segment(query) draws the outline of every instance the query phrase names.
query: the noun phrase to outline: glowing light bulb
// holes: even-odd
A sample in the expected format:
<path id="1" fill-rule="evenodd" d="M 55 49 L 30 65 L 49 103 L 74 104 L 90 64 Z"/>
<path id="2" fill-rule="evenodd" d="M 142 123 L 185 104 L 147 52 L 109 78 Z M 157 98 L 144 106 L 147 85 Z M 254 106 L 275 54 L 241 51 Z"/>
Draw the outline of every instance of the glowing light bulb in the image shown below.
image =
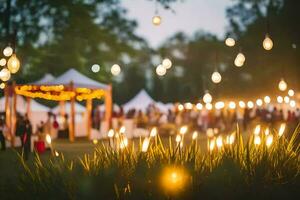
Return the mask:
<path id="1" fill-rule="evenodd" d="M 260 125 L 256 125 L 255 129 L 254 130 L 254 135 L 259 135 L 260 134 L 261 126 Z"/>
<path id="2" fill-rule="evenodd" d="M 269 104 L 271 102 L 271 98 L 269 96 L 265 96 L 264 98 L 264 102 L 267 104 Z"/>
<path id="3" fill-rule="evenodd" d="M 268 33 L 265 37 L 265 39 L 263 41 L 263 48 L 266 50 L 271 50 L 273 47 L 273 42 L 269 36 L 268 37 Z"/>
<path id="4" fill-rule="evenodd" d="M 179 133 L 183 135 L 186 134 L 186 133 L 188 129 L 188 127 L 186 126 L 182 126 L 179 131 Z"/>
<path id="5" fill-rule="evenodd" d="M 203 109 L 203 105 L 201 103 L 197 103 L 196 106 L 197 110 L 202 110 Z"/>
<path id="6" fill-rule="evenodd" d="M 50 135 L 48 133 L 46 136 L 46 141 L 50 146 L 51 144 L 52 140 Z"/>
<path id="7" fill-rule="evenodd" d="M 234 61 L 234 65 L 237 67 L 242 67 L 244 64 L 244 62 L 242 62 L 236 58 Z"/>
<path id="8" fill-rule="evenodd" d="M 264 133 L 265 133 L 266 136 L 268 136 L 270 132 L 269 128 L 266 128 Z"/>
<path id="9" fill-rule="evenodd" d="M 180 111 L 184 110 L 184 106 L 181 104 L 178 105 L 178 110 Z"/>
<path id="10" fill-rule="evenodd" d="M 234 39 L 229 37 L 229 39 L 228 37 L 225 41 L 225 44 L 230 47 L 233 47 L 235 44 L 235 40 Z"/>
<path id="11" fill-rule="evenodd" d="M 232 134 L 227 136 L 226 139 L 226 144 L 232 145 L 234 143 L 235 137 L 234 133 L 232 133 Z"/>
<path id="12" fill-rule="evenodd" d="M 114 136 L 114 130 L 112 129 L 111 128 L 108 132 L 108 137 L 111 138 Z"/>
<path id="13" fill-rule="evenodd" d="M 0 72 L 0 79 L 5 82 L 6 81 L 8 81 L 10 79 L 11 75 L 10 71 L 6 68 L 3 68 Z"/>
<path id="14" fill-rule="evenodd" d="M 256 105 L 260 107 L 260 105 L 261 107 L 263 103 L 262 99 L 257 99 L 256 101 Z"/>
<path id="15" fill-rule="evenodd" d="M 13 54 L 13 50 L 12 47 L 8 46 L 3 50 L 3 52 L 4 56 L 8 57 L 12 55 Z"/>
<path id="16" fill-rule="evenodd" d="M 0 66 L 4 67 L 5 66 L 7 62 L 5 58 L 1 58 L 0 61 Z"/>
<path id="17" fill-rule="evenodd" d="M 118 64 L 114 64 L 111 68 L 111 71 L 112 75 L 116 76 L 120 74 L 121 70 L 120 66 Z"/>
<path id="18" fill-rule="evenodd" d="M 216 144 L 218 148 L 221 148 L 223 145 L 223 140 L 222 136 L 218 136 L 216 140 Z"/>
<path id="19" fill-rule="evenodd" d="M 91 68 L 92 72 L 96 73 L 100 71 L 100 65 L 96 64 L 94 64 L 94 66 L 93 64 Z"/>
<path id="20" fill-rule="evenodd" d="M 167 72 L 165 67 L 162 65 L 158 65 L 156 68 L 156 74 L 159 76 L 164 76 L 166 73 Z"/>
<path id="21" fill-rule="evenodd" d="M 119 131 L 121 135 L 122 134 L 125 134 L 126 130 L 125 126 L 122 126 Z"/>
<path id="22" fill-rule="evenodd" d="M 278 96 L 277 99 L 278 104 L 279 103 L 283 103 L 283 97 L 282 96 Z"/>
<path id="23" fill-rule="evenodd" d="M 284 101 L 287 105 L 290 101 L 290 98 L 287 96 L 284 97 Z"/>
<path id="24" fill-rule="evenodd" d="M 193 104 L 189 102 L 188 102 L 184 104 L 185 109 L 190 110 L 193 108 Z"/>
<path id="25" fill-rule="evenodd" d="M 157 15 L 152 18 L 152 22 L 155 26 L 159 26 L 160 25 L 162 20 L 160 16 Z"/>
<path id="26" fill-rule="evenodd" d="M 245 102 L 243 101 L 239 101 L 239 104 L 240 108 L 245 108 L 246 106 Z"/>
<path id="27" fill-rule="evenodd" d="M 7 66 L 10 72 L 13 74 L 19 71 L 20 66 L 20 62 L 16 55 L 17 54 L 13 54 L 9 59 L 7 63 Z"/>
<path id="28" fill-rule="evenodd" d="M 166 58 L 162 61 L 162 65 L 167 69 L 170 69 L 172 67 L 172 63 L 170 59 Z"/>
<path id="29" fill-rule="evenodd" d="M 254 103 L 252 101 L 248 101 L 247 103 L 247 107 L 250 108 L 250 109 L 254 107 Z"/>
<path id="30" fill-rule="evenodd" d="M 6 83 L 1 83 L 0 85 L 0 89 L 4 89 L 6 85 L 4 84 Z"/>
<path id="31" fill-rule="evenodd" d="M 98 140 L 96 139 L 94 139 L 93 142 L 94 145 L 98 144 Z"/>
<path id="32" fill-rule="evenodd" d="M 287 83 L 283 80 L 285 79 L 281 79 L 281 80 L 278 85 L 279 90 L 284 91 L 287 89 Z"/>
<path id="33" fill-rule="evenodd" d="M 211 103 L 207 103 L 205 106 L 207 110 L 212 110 L 213 106 Z"/>
<path id="34" fill-rule="evenodd" d="M 206 132 L 207 137 L 213 137 L 214 135 L 214 130 L 212 128 L 208 128 Z"/>
<path id="35" fill-rule="evenodd" d="M 181 136 L 180 135 L 176 135 L 175 141 L 178 143 L 182 142 L 181 141 Z"/>
<path id="36" fill-rule="evenodd" d="M 240 52 L 240 54 L 239 52 L 236 58 L 240 61 L 238 62 L 240 62 L 244 63 L 246 59 L 244 54 Z"/>
<path id="37" fill-rule="evenodd" d="M 203 101 L 207 104 L 212 102 L 212 97 L 207 90 L 205 94 L 203 97 Z"/>
<path id="38" fill-rule="evenodd" d="M 224 102 L 220 101 L 215 104 L 215 108 L 219 110 L 220 109 L 224 108 L 225 106 Z"/>
<path id="39" fill-rule="evenodd" d="M 291 97 L 293 97 L 295 93 L 294 90 L 290 89 L 289 91 L 288 89 L 288 95 Z"/>
<path id="40" fill-rule="evenodd" d="M 293 108 L 297 107 L 296 106 L 296 101 L 295 100 L 291 100 L 290 102 L 290 106 Z"/>
<path id="41" fill-rule="evenodd" d="M 212 79 L 213 83 L 217 83 L 216 84 L 221 82 L 222 78 L 221 74 L 217 71 L 213 72 L 213 73 L 211 77 L 211 81 Z"/>
<path id="42" fill-rule="evenodd" d="M 212 151 L 214 150 L 215 144 L 216 143 L 215 139 L 211 139 L 213 140 L 209 140 L 209 150 Z"/>
<path id="43" fill-rule="evenodd" d="M 235 109 L 236 107 L 236 106 L 235 102 L 231 101 L 230 103 L 229 101 L 229 108 L 231 109 Z"/>

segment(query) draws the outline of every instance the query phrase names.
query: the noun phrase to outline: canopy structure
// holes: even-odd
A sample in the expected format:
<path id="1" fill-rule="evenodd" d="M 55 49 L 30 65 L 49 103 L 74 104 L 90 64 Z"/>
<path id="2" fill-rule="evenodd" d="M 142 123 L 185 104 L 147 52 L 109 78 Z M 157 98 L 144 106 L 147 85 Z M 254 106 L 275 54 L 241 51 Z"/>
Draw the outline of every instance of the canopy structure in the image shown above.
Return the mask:
<path id="1" fill-rule="evenodd" d="M 20 95 L 27 98 L 26 109 L 27 113 L 30 113 L 31 105 L 31 99 L 38 98 L 55 101 L 59 101 L 59 105 L 61 106 L 61 114 L 64 114 L 65 110 L 65 102 L 70 101 L 70 108 L 69 137 L 70 141 L 75 141 L 75 101 L 86 101 L 86 105 L 87 119 L 87 137 L 90 138 L 91 128 L 92 99 L 103 99 L 105 102 L 106 111 L 105 116 L 106 123 L 110 124 L 112 108 L 112 86 L 100 83 L 84 75 L 74 69 L 70 69 L 63 74 L 55 78 L 51 75 L 47 74 L 39 80 L 33 83 L 20 85 L 14 84 L 5 88 L 5 98 L 6 124 L 11 130 L 12 138 L 15 136 L 12 133 L 14 133 L 16 118 L 16 114 L 17 96 Z"/>
<path id="2" fill-rule="evenodd" d="M 156 103 L 144 89 L 143 89 L 135 96 L 129 101 L 123 105 L 123 108 L 125 112 L 127 112 L 131 109 L 135 109 L 138 110 L 145 111 L 150 104 L 154 104 Z"/>

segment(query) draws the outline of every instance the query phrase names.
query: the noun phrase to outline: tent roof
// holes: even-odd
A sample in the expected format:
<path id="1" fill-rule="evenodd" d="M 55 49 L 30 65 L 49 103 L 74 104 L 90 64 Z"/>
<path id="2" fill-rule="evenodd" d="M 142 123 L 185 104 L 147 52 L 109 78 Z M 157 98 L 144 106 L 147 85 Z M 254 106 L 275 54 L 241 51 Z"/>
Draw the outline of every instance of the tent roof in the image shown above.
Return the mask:
<path id="1" fill-rule="evenodd" d="M 145 111 L 149 104 L 154 104 L 155 102 L 145 90 L 143 89 L 135 96 L 129 101 L 123 105 L 124 111 L 126 112 L 131 109 L 135 109 Z"/>
<path id="2" fill-rule="evenodd" d="M 52 74 L 48 73 L 46 74 L 40 79 L 32 83 L 38 85 L 48 84 L 49 82 L 54 80 L 55 78 Z"/>
<path id="3" fill-rule="evenodd" d="M 77 113 L 81 112 L 85 112 L 86 110 L 86 108 L 80 104 L 76 102 L 75 103 L 75 112 Z M 66 102 L 65 105 L 65 111 L 66 113 L 70 113 L 71 110 L 71 106 L 70 102 Z M 57 113 L 60 111 L 60 105 L 58 105 L 52 109 L 52 112 Z"/>
<path id="4" fill-rule="evenodd" d="M 31 99 L 30 104 L 30 108 L 32 112 L 46 112 L 50 111 L 50 108 L 44 105 L 39 103 L 33 99 Z"/>
<path id="5" fill-rule="evenodd" d="M 94 88 L 107 89 L 108 85 L 98 82 L 82 74 L 76 70 L 72 68 L 73 69 L 70 69 L 55 79 L 49 82 L 48 81 L 48 85 L 67 85 L 73 82 L 75 87 L 81 87 Z"/>

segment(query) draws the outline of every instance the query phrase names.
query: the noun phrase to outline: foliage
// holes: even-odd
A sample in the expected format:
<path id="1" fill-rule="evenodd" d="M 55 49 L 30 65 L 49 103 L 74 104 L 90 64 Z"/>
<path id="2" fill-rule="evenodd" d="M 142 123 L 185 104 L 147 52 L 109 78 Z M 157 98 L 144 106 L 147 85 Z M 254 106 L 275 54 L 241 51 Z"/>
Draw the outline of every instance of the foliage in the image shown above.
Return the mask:
<path id="1" fill-rule="evenodd" d="M 21 159 L 24 169 L 18 188 L 14 194 L 31 199 L 163 199 L 254 199 L 295 199 L 299 198 L 299 174 L 300 170 L 299 145 L 299 127 L 290 138 L 280 137 L 274 132 L 274 143 L 267 148 L 263 135 L 261 145 L 253 145 L 253 136 L 245 143 L 238 130 L 235 134 L 236 139 L 234 145 L 226 145 L 207 152 L 199 147 L 196 140 L 183 147 L 173 143 L 171 139 L 165 144 L 158 135 L 153 139 L 147 151 L 142 151 L 142 140 L 137 148 L 134 144 L 123 149 L 113 149 L 106 143 L 100 144 L 92 155 L 86 155 L 75 162 L 66 161 L 63 156 L 51 158 L 50 162 L 42 162 L 37 155 L 34 167 L 30 168 L 28 164 Z M 179 186 L 179 182 L 168 181 L 166 186 L 160 179 L 166 175 L 166 169 L 174 169 L 177 174 L 175 178 L 180 177 L 179 181 L 186 180 Z M 14 186 L 8 188 L 15 190 Z"/>

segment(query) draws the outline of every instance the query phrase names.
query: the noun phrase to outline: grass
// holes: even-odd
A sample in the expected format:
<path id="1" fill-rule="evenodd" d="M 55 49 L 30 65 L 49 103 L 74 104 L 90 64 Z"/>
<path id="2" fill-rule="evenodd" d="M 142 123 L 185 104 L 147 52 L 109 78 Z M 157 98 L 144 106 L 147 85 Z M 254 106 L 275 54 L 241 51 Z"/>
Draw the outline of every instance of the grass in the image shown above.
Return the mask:
<path id="1" fill-rule="evenodd" d="M 46 155 L 33 157 L 30 162 L 25 162 L 21 157 L 13 161 L 19 166 L 19 176 L 14 178 L 3 187 L 0 195 L 0 199 L 14 199 L 18 198 L 27 199 L 299 199 L 300 195 L 298 189 L 300 185 L 299 176 L 300 169 L 299 146 L 299 128 L 288 138 L 284 135 L 280 137 L 276 131 L 271 131 L 272 143 L 265 144 L 270 136 L 265 136 L 262 130 L 260 134 L 260 143 L 252 136 L 244 140 L 238 129 L 234 134 L 234 143 L 226 144 L 226 138 L 213 138 L 208 141 L 208 151 L 202 140 L 197 139 L 187 142 L 187 135 L 182 134 L 179 143 L 174 142 L 174 138 L 161 139 L 158 135 L 148 138 L 148 143 L 141 139 L 125 145 L 126 140 L 122 134 L 116 134 L 110 142 L 99 143 L 93 152 L 93 146 L 86 147 L 89 154 L 83 154 L 77 158 L 76 147 L 70 146 L 70 151 L 66 151 L 58 157 L 49 153 Z M 82 148 L 83 143 L 78 143 L 78 150 Z M 54 147 L 59 151 L 60 144 Z M 181 145 L 181 141 L 185 142 Z"/>

